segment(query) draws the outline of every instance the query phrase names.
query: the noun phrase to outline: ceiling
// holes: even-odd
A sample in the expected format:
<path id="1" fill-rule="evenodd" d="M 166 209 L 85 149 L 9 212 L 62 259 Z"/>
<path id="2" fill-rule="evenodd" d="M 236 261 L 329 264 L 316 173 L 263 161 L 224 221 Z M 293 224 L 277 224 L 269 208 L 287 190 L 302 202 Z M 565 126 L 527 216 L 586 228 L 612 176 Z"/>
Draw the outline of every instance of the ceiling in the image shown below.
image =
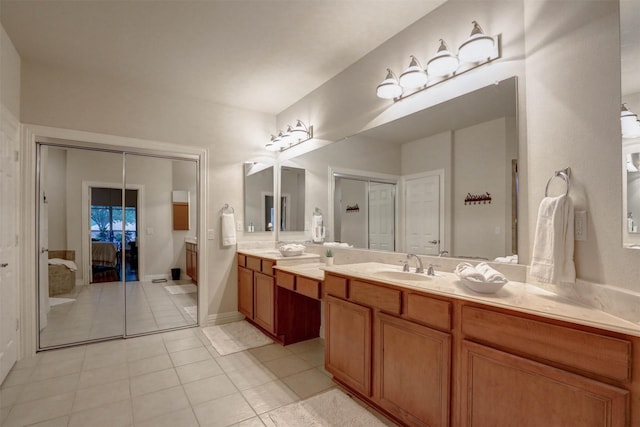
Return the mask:
<path id="1" fill-rule="evenodd" d="M 23 61 L 67 69 L 163 91 L 255 111 L 277 114 L 321 85 L 391 37 L 439 6 L 446 0 L 173 0 L 166 1 L 130 0 L 0 0 L 0 19 Z"/>

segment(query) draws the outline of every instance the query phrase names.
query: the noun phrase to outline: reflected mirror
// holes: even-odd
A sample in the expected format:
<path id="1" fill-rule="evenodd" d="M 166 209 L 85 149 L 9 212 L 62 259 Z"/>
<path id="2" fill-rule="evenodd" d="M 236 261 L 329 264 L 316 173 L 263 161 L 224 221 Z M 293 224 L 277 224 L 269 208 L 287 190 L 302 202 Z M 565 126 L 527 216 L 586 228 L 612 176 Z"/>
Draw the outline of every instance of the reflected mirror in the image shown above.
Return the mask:
<path id="1" fill-rule="evenodd" d="M 280 168 L 281 197 L 280 212 L 280 231 L 305 231 L 305 203 L 306 183 L 305 185 L 306 172 L 304 169 L 286 166 Z"/>
<path id="2" fill-rule="evenodd" d="M 640 27 L 638 23 L 640 19 L 640 2 L 633 0 L 621 0 L 620 4 L 621 46 L 621 88 L 622 102 L 626 108 L 637 115 L 640 111 Z M 622 211 L 623 219 L 623 247 L 635 249 L 640 249 L 640 235 L 638 231 L 640 223 L 640 171 L 640 164 L 639 160 L 640 152 L 640 134 L 633 132 L 623 132 L 622 144 L 623 148 L 623 195 L 623 207 Z M 636 127 L 640 130 L 640 123 L 636 123 Z"/>
<path id="3" fill-rule="evenodd" d="M 435 255 L 446 254 L 451 256 L 517 262 L 517 209 L 518 175 L 517 79 L 513 77 L 443 103 L 360 133 L 293 159 L 296 166 L 307 170 L 307 193 L 306 216 L 310 217 L 313 207 L 317 206 L 331 214 L 327 240 L 341 241 L 357 247 L 370 248 L 371 244 L 354 236 L 346 237 L 345 225 L 355 213 L 346 209 L 353 203 L 343 198 L 341 207 L 337 208 L 336 188 L 343 186 L 328 170 L 335 170 L 348 175 L 384 178 L 383 182 L 398 181 L 394 235 L 396 251 Z M 365 207 L 359 204 L 361 221 L 368 231 L 382 224 L 380 217 L 374 222 L 363 209 L 371 210 L 371 199 Z M 386 208 L 385 224 L 393 224 L 392 209 Z M 327 200 L 327 188 L 332 196 Z"/>
<path id="4" fill-rule="evenodd" d="M 276 219 L 276 207 L 274 204 L 274 166 L 271 164 L 250 162 L 245 164 L 245 172 L 244 185 L 245 189 L 244 210 L 245 232 L 270 232 L 274 230 L 274 226 Z"/>

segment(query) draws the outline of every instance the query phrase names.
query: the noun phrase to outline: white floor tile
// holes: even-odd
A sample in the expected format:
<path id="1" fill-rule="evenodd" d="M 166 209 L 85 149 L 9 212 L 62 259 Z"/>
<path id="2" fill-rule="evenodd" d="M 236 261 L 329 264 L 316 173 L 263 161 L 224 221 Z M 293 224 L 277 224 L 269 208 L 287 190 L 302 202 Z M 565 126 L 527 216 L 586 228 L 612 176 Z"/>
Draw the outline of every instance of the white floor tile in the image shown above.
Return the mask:
<path id="1" fill-rule="evenodd" d="M 298 396 L 288 387 L 283 382 L 276 380 L 265 384 L 242 391 L 245 398 L 257 414 L 261 414 L 288 404 L 298 400 Z"/>
<path id="2" fill-rule="evenodd" d="M 194 409 L 199 422 L 202 427 L 220 427 L 225 426 L 255 417 L 256 414 L 240 393 L 230 395 L 195 406 Z"/>
<path id="3" fill-rule="evenodd" d="M 169 414 L 181 409 L 187 408 L 190 406 L 187 398 L 181 385 L 172 388 L 133 397 L 132 402 L 135 423 L 157 417 L 165 414 Z"/>
<path id="4" fill-rule="evenodd" d="M 128 362 L 129 372 L 129 376 L 132 377 L 148 373 L 162 370 L 174 367 L 168 354 L 164 354 L 143 359 Z"/>
<path id="5" fill-rule="evenodd" d="M 35 400 L 75 391 L 77 388 L 79 381 L 80 373 L 76 373 L 63 376 L 57 377 L 42 381 L 32 382 L 26 385 L 16 403 L 22 403 Z"/>
<path id="6" fill-rule="evenodd" d="M 95 408 L 72 414 L 69 421 L 68 427 L 128 427 L 133 425 L 133 418 L 130 398 L 116 402 L 100 406 Z"/>
<path id="7" fill-rule="evenodd" d="M 39 422 L 56 418 L 70 414 L 75 392 L 60 394 L 55 396 L 19 404 L 13 406 L 3 423 L 3 427 L 8 427 L 25 426 Z"/>
<path id="8" fill-rule="evenodd" d="M 174 387 L 180 384 L 179 379 L 174 369 L 170 368 L 165 370 L 150 373 L 134 377 L 131 378 L 131 392 L 132 396 L 138 396 L 157 391 Z"/>
<path id="9" fill-rule="evenodd" d="M 316 368 L 300 372 L 284 378 L 281 380 L 298 395 L 301 399 L 305 399 L 335 386 L 332 380 L 321 371 Z"/>
<path id="10" fill-rule="evenodd" d="M 141 422 L 137 422 L 134 426 L 139 427 L 200 427 L 192 408 L 191 407 L 180 410 Z"/>
<path id="11" fill-rule="evenodd" d="M 185 384 L 183 387 L 192 406 L 211 400 L 214 400 L 227 395 L 233 394 L 239 391 L 226 375 L 222 374 L 220 375 L 211 377 Z"/>
<path id="12" fill-rule="evenodd" d="M 204 347 L 197 348 L 170 353 L 170 356 L 173 362 L 174 366 L 179 366 L 200 361 L 213 359 L 211 355 Z"/>
<path id="13" fill-rule="evenodd" d="M 301 371 L 307 370 L 314 367 L 296 355 L 289 356 L 265 362 L 263 364 L 279 378 L 285 377 Z"/>
<path id="14" fill-rule="evenodd" d="M 176 370 L 182 384 L 185 384 L 202 379 L 222 374 L 223 370 L 215 360 L 210 359 L 176 367 Z"/>
<path id="15" fill-rule="evenodd" d="M 125 379 L 84 389 L 76 394 L 71 412 L 78 412 L 116 402 L 131 399 L 130 390 L 129 379 Z"/>

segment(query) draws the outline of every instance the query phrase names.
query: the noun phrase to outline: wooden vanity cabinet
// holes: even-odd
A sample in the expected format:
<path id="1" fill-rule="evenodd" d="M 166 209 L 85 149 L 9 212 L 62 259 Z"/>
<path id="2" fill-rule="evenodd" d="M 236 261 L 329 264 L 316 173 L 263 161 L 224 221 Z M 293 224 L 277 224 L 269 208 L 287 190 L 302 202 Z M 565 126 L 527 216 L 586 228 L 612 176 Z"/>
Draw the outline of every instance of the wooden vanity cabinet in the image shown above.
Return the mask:
<path id="1" fill-rule="evenodd" d="M 242 254 L 238 254 L 238 311 L 246 316 L 246 320 L 258 327 L 276 341 L 284 345 L 314 338 L 319 336 L 320 324 L 320 300 L 306 297 L 306 294 L 314 295 L 309 286 L 309 281 L 301 280 L 300 292 L 292 292 L 288 289 L 277 285 L 274 270 L 275 260 Z M 295 289 L 295 278 L 288 282 L 282 283 Z M 318 289 L 320 285 L 316 282 Z"/>
<path id="2" fill-rule="evenodd" d="M 368 397 L 372 395 L 371 378 L 371 367 L 372 309 L 330 296 L 325 298 L 325 367 L 337 379 L 363 396 Z"/>
<path id="3" fill-rule="evenodd" d="M 423 426 L 449 426 L 451 343 L 451 335 L 393 316 L 378 312 L 376 316 L 375 363 L 375 386 L 374 401 L 381 407 L 408 425 Z"/>
<path id="4" fill-rule="evenodd" d="M 187 276 L 191 278 L 194 284 L 197 284 L 197 261 L 198 245 L 193 243 L 186 243 L 186 272 Z"/>

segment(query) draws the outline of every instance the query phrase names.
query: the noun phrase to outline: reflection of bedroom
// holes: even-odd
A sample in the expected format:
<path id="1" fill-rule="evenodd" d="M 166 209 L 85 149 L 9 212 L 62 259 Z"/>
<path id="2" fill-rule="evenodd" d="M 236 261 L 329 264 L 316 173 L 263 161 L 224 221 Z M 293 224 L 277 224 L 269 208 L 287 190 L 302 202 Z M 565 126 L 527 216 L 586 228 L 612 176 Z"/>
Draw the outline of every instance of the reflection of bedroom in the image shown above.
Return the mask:
<path id="1" fill-rule="evenodd" d="M 122 208 L 123 154 L 67 147 L 43 146 L 41 189 L 45 197 L 40 209 L 42 248 L 48 248 L 48 274 L 41 276 L 41 295 L 49 301 L 42 300 L 41 346 L 121 335 L 126 327 L 126 333 L 140 333 L 192 324 L 196 321 L 197 291 L 197 270 L 193 262 L 197 254 L 196 229 L 189 224 L 197 224 L 196 162 L 128 154 L 124 156 L 126 183 L 124 214 Z M 177 190 L 186 194 L 186 226 L 175 229 L 172 199 Z M 61 330 L 63 324 L 74 324 L 73 331 Z M 79 318 L 77 313 L 86 313 L 86 317 Z M 125 310 L 128 324 L 124 325 Z"/>

